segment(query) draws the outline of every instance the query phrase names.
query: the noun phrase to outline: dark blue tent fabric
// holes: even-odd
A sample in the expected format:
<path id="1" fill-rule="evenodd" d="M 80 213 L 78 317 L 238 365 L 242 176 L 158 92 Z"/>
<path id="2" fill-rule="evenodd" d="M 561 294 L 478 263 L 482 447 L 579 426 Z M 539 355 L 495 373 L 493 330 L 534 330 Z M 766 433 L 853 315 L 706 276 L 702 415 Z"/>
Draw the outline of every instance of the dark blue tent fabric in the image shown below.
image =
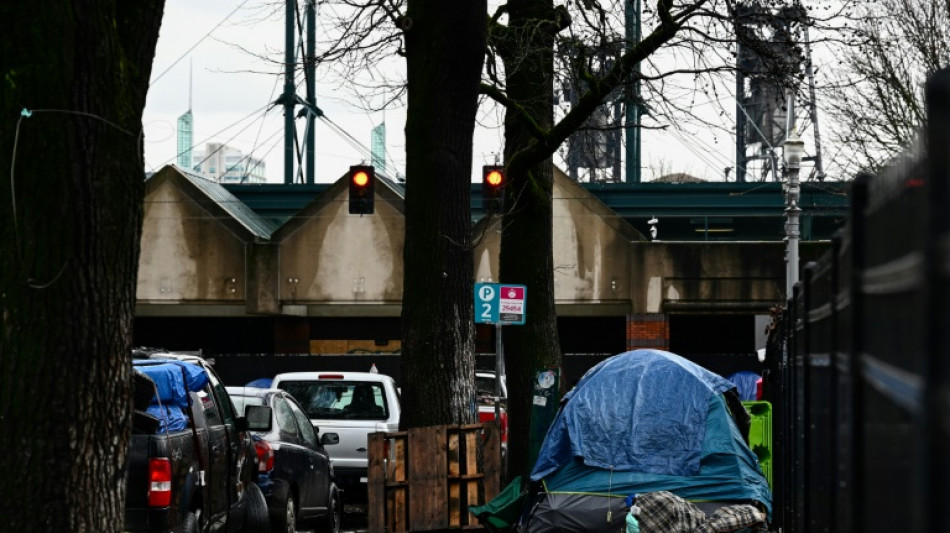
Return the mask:
<path id="1" fill-rule="evenodd" d="M 761 376 L 755 372 L 749 371 L 739 371 L 726 378 L 735 385 L 738 391 L 741 401 L 757 401 L 757 382 Z"/>
<path id="2" fill-rule="evenodd" d="M 561 492 L 626 495 L 666 490 L 690 501 L 740 501 L 755 500 L 763 503 L 771 514 L 771 495 L 767 483 L 758 466 L 756 457 L 745 444 L 735 424 L 730 423 L 728 411 L 722 398 L 716 395 L 711 401 L 706 422 L 706 438 L 703 445 L 700 473 L 695 476 L 677 476 L 650 474 L 637 472 L 619 472 L 585 466 L 579 457 L 543 479 L 544 487 L 549 492 Z"/>
<path id="3" fill-rule="evenodd" d="M 635 350 L 609 358 L 590 369 L 564 398 L 565 403 L 550 427 L 531 475 L 531 480 L 539 480 L 578 457 L 587 465 L 615 471 L 634 471 L 646 474 L 673 476 L 694 476 L 699 474 L 710 399 L 734 387 L 731 382 L 675 354 L 658 350 Z"/>
<path id="4" fill-rule="evenodd" d="M 666 490 L 691 501 L 757 501 L 765 505 L 771 515 L 771 493 L 754 454 L 747 446 L 729 411 L 722 393 L 735 387 L 728 380 L 672 353 L 655 350 L 636 350 L 609 358 L 591 369 L 565 397 L 561 410 L 550 427 L 531 476 L 532 481 L 542 480 L 546 491 L 607 496 L 617 496 Z"/>

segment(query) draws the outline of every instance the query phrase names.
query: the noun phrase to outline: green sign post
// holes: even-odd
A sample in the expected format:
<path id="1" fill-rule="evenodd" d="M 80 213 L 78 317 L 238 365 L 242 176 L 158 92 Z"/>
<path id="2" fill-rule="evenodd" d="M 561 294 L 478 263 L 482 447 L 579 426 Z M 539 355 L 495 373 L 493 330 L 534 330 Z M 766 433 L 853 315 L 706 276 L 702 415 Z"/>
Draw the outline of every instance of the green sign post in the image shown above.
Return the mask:
<path id="1" fill-rule="evenodd" d="M 532 400 L 530 420 L 529 449 L 529 464 L 533 465 L 536 461 L 543 441 L 551 424 L 556 416 L 559 409 L 561 370 L 555 367 L 538 371 L 532 389 Z"/>

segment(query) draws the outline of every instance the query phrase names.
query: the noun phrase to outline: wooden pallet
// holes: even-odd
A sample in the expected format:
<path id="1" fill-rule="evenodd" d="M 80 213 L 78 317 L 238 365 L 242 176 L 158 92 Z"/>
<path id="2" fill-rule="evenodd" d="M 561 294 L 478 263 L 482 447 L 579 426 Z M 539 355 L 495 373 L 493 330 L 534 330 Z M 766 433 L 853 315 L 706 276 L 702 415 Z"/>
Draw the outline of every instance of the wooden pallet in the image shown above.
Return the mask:
<path id="1" fill-rule="evenodd" d="M 370 533 L 396 533 L 453 529 L 483 530 L 476 517 L 468 512 L 468 507 L 485 504 L 500 491 L 501 460 L 500 433 L 496 423 L 481 424 L 425 427 L 397 433 L 374 433 L 369 436 L 368 507 L 368 529 Z"/>

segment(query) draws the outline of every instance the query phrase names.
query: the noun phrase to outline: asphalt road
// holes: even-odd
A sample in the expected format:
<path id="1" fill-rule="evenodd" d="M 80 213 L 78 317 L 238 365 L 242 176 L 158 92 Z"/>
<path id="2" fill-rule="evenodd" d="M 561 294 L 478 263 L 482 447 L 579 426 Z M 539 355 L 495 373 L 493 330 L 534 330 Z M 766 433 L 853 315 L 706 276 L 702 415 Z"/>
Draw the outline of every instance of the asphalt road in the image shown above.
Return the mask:
<path id="1" fill-rule="evenodd" d="M 367 524 L 367 513 L 365 504 L 354 504 L 356 505 L 345 504 L 342 518 L 341 529 L 341 533 L 365 533 L 368 531 Z M 315 533 L 310 530 L 298 530 L 298 533 Z"/>
<path id="2" fill-rule="evenodd" d="M 341 529 L 342 533 L 361 533 L 367 531 L 367 508 L 365 504 L 344 504 L 344 510 L 342 520 Z"/>

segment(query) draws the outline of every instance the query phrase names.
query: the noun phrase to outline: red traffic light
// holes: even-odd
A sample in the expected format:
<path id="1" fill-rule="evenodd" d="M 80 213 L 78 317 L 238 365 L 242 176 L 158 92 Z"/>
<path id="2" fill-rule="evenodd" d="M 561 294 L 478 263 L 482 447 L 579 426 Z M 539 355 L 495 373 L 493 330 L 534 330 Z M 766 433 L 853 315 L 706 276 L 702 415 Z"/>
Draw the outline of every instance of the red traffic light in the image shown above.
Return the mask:
<path id="1" fill-rule="evenodd" d="M 359 187 L 365 187 L 369 181 L 369 177 L 368 173 L 364 170 L 359 170 L 354 172 L 351 177 L 353 184 Z"/>
<path id="2" fill-rule="evenodd" d="M 350 166 L 349 181 L 349 214 L 374 214 L 374 190 L 375 172 L 374 167 L 365 165 Z"/>
<path id="3" fill-rule="evenodd" d="M 487 165 L 483 167 L 482 180 L 482 201 L 483 209 L 488 212 L 500 212 L 503 207 L 503 190 L 506 179 L 504 166 L 496 165 Z"/>

